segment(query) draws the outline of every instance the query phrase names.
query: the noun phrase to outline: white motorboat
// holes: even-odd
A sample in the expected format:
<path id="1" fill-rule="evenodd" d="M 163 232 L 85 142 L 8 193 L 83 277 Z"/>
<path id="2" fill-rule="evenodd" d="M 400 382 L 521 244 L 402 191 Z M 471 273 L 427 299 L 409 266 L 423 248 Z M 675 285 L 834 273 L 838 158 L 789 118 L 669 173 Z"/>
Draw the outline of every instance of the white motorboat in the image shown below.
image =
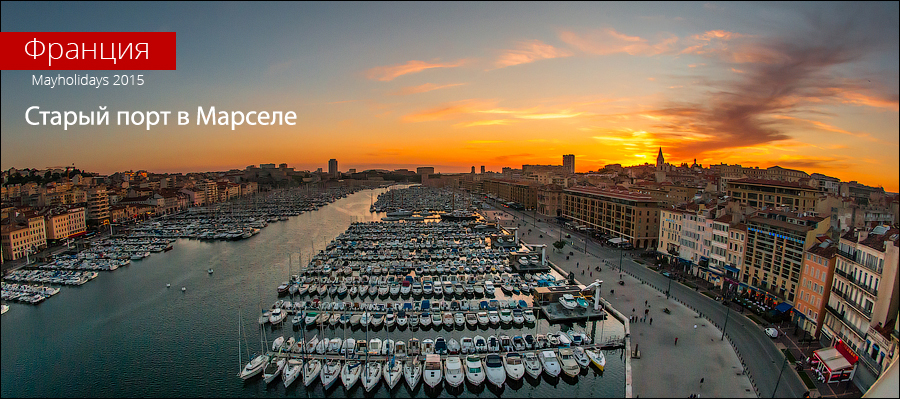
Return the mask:
<path id="1" fill-rule="evenodd" d="M 560 373 L 561 369 L 559 361 L 555 352 L 551 350 L 546 350 L 541 352 L 540 357 L 541 364 L 543 369 L 549 376 L 553 377 L 557 377 Z"/>
<path id="2" fill-rule="evenodd" d="M 535 316 L 533 311 L 529 310 L 527 311 L 523 311 L 525 323 L 532 324 L 536 323 L 536 316 Z"/>
<path id="3" fill-rule="evenodd" d="M 510 352 L 514 350 L 514 348 L 512 340 L 508 335 L 501 335 L 499 338 L 500 342 L 500 346 L 503 351 L 506 352 Z"/>
<path id="4" fill-rule="evenodd" d="M 603 371 L 606 363 L 605 357 L 600 350 L 585 350 L 586 355 L 588 356 L 592 364 L 598 368 L 599 370 Z"/>
<path id="5" fill-rule="evenodd" d="M 269 318 L 269 322 L 274 325 L 279 323 L 283 321 L 286 317 L 288 313 L 284 312 L 281 308 L 275 308 L 274 310 L 273 308 Z"/>
<path id="6" fill-rule="evenodd" d="M 525 352 L 523 359 L 523 363 L 525 367 L 525 371 L 533 378 L 538 378 L 542 372 L 543 368 L 539 359 L 537 355 L 533 352 Z"/>
<path id="7" fill-rule="evenodd" d="M 424 369 L 423 378 L 426 384 L 431 388 L 433 388 L 440 384 L 443 378 L 442 364 L 440 355 L 434 354 L 427 354 Z"/>
<path id="8" fill-rule="evenodd" d="M 319 314 L 318 313 L 313 311 L 310 311 L 305 314 L 304 322 L 306 326 L 311 326 L 315 324 L 317 319 L 318 319 Z"/>
<path id="9" fill-rule="evenodd" d="M 394 313 L 392 312 L 388 312 L 385 316 L 384 321 L 384 325 L 389 328 L 395 325 L 397 321 L 397 319 Z"/>
<path id="10" fill-rule="evenodd" d="M 333 354 L 339 354 L 343 345 L 344 341 L 342 339 L 338 338 L 334 338 L 329 341 L 329 345 L 327 350 L 326 353 Z"/>
<path id="11" fill-rule="evenodd" d="M 320 374 L 321 366 L 321 361 L 317 359 L 308 359 L 303 366 L 304 386 L 310 386 Z"/>
<path id="12" fill-rule="evenodd" d="M 343 345 L 342 354 L 346 355 L 353 354 L 355 349 L 356 340 L 353 338 L 347 338 Z"/>
<path id="13" fill-rule="evenodd" d="M 475 386 L 479 386 L 484 381 L 485 377 L 485 373 L 482 362 L 481 358 L 476 356 L 467 356 L 465 366 L 466 377 L 470 383 Z"/>
<path id="14" fill-rule="evenodd" d="M 556 348 L 560 346 L 560 341 L 558 335 L 554 333 L 548 333 L 547 336 L 549 342 L 549 346 L 552 348 Z"/>
<path id="15" fill-rule="evenodd" d="M 422 341 L 422 353 L 426 355 L 430 354 L 434 354 L 434 341 L 431 339 L 426 339 Z"/>
<path id="16" fill-rule="evenodd" d="M 373 338 L 369 340 L 369 341 L 367 350 L 369 355 L 381 355 L 382 340 L 378 338 Z"/>
<path id="17" fill-rule="evenodd" d="M 520 380 L 525 372 L 525 367 L 523 363 L 522 358 L 520 354 L 516 352 L 509 352 L 503 359 L 504 363 L 504 367 L 508 376 L 514 380 Z"/>
<path id="18" fill-rule="evenodd" d="M 465 378 L 465 375 L 461 361 L 458 356 L 449 356 L 444 363 L 444 378 L 451 387 L 456 387 L 462 384 Z"/>
<path id="19" fill-rule="evenodd" d="M 337 381 L 341 371 L 341 361 L 334 359 L 330 359 L 325 361 L 324 365 L 321 366 L 320 376 L 324 389 L 327 390 Z"/>
<path id="20" fill-rule="evenodd" d="M 488 337 L 487 342 L 487 351 L 490 352 L 499 352 L 500 350 L 500 342 L 499 340 L 496 336 L 492 335 Z"/>
<path id="21" fill-rule="evenodd" d="M 410 389 L 415 389 L 418 384 L 422 374 L 422 365 L 417 356 L 412 357 L 414 358 L 407 359 L 404 363 L 404 378 L 406 382 Z"/>
<path id="22" fill-rule="evenodd" d="M 408 323 L 408 318 L 405 312 L 401 311 L 398 315 L 396 319 L 396 323 L 398 327 L 405 327 Z"/>
<path id="23" fill-rule="evenodd" d="M 587 367 L 590 363 L 590 359 L 586 354 L 584 349 L 580 346 L 572 347 L 572 353 L 577 363 L 582 367 Z"/>
<path id="24" fill-rule="evenodd" d="M 512 309 L 512 320 L 514 324 L 518 325 L 522 325 L 525 321 L 524 317 L 524 313 L 522 310 L 518 309 L 514 309 L 513 311 Z"/>
<path id="25" fill-rule="evenodd" d="M 390 287 L 387 285 L 380 285 L 377 289 L 377 291 L 378 295 L 383 297 L 388 295 L 390 291 Z"/>
<path id="26" fill-rule="evenodd" d="M 341 372 L 341 377 L 342 383 L 347 391 L 354 386 L 360 378 L 361 372 L 364 367 L 364 363 L 357 360 L 347 361 L 343 366 Z"/>
<path id="27" fill-rule="evenodd" d="M 263 377 L 266 384 L 271 383 L 274 379 L 280 375 L 285 364 L 285 359 L 281 358 L 273 357 L 265 367 L 263 371 Z"/>
<path id="28" fill-rule="evenodd" d="M 561 348 L 558 355 L 560 364 L 563 371 L 567 375 L 571 377 L 577 376 L 580 372 L 580 367 L 575 359 L 571 348 Z"/>
<path id="29" fill-rule="evenodd" d="M 384 323 L 385 319 L 385 314 L 383 313 L 375 313 L 372 317 L 370 321 L 371 325 L 376 328 L 381 326 Z"/>
<path id="30" fill-rule="evenodd" d="M 425 312 L 421 314 L 421 316 L 419 322 L 423 327 L 427 327 L 427 326 L 431 325 L 432 321 L 431 315 L 429 312 Z"/>
<path id="31" fill-rule="evenodd" d="M 297 378 L 301 373 L 303 368 L 303 364 L 302 360 L 296 359 L 289 359 L 286 366 L 283 370 L 282 380 L 285 387 L 286 388 L 292 384 Z"/>
<path id="32" fill-rule="evenodd" d="M 476 353 L 475 352 L 474 342 L 472 338 L 468 337 L 463 337 L 461 340 L 461 353 L 466 354 Z"/>
<path id="33" fill-rule="evenodd" d="M 416 338 L 411 338 L 408 340 L 407 347 L 407 352 L 409 356 L 416 356 L 420 354 L 421 352 L 420 341 Z"/>
<path id="34" fill-rule="evenodd" d="M 492 310 L 488 312 L 488 316 L 490 323 L 490 324 L 495 325 L 495 326 L 499 324 L 500 320 L 500 319 L 498 311 Z"/>
<path id="35" fill-rule="evenodd" d="M 285 340 L 283 336 L 278 336 L 273 342 L 272 347 L 272 351 L 274 352 L 278 352 L 279 350 L 283 345 Z"/>
<path id="36" fill-rule="evenodd" d="M 461 312 L 456 312 L 454 315 L 454 322 L 457 327 L 461 327 L 465 325 L 466 321 L 465 319 L 465 315 Z"/>
<path id="37" fill-rule="evenodd" d="M 484 286 L 484 293 L 486 296 L 493 297 L 495 294 L 495 288 L 492 281 L 485 281 Z"/>
<path id="38" fill-rule="evenodd" d="M 394 355 L 403 358 L 407 356 L 407 347 L 405 341 L 399 340 L 400 341 L 396 341 L 395 346 Z"/>
<path id="39" fill-rule="evenodd" d="M 485 292 L 485 288 L 484 285 L 479 283 L 474 285 L 474 290 L 475 294 L 479 296 L 483 296 Z"/>
<path id="40" fill-rule="evenodd" d="M 333 313 L 329 320 L 329 324 L 333 326 L 337 326 L 340 322 L 341 317 L 341 313 L 337 312 Z"/>
<path id="41" fill-rule="evenodd" d="M 354 314 L 350 317 L 349 322 L 352 326 L 356 326 L 360 325 L 362 315 L 357 313 L 358 314 Z"/>
<path id="42" fill-rule="evenodd" d="M 474 338 L 474 343 L 475 351 L 478 353 L 483 353 L 487 351 L 487 345 L 486 341 L 484 337 L 477 334 Z"/>
<path id="43" fill-rule="evenodd" d="M 270 359 L 268 355 L 258 355 L 245 365 L 240 374 L 240 376 L 244 381 L 262 372 L 265 367 L 269 362 Z"/>
<path id="44" fill-rule="evenodd" d="M 304 349 L 305 353 L 307 353 L 311 354 L 315 352 L 315 349 L 319 342 L 319 338 L 315 334 L 310 340 L 306 341 Z"/>
<path id="45" fill-rule="evenodd" d="M 454 355 L 459 353 L 461 349 L 461 346 L 459 342 L 454 338 L 452 338 L 447 341 L 447 349 L 449 354 Z"/>
<path id="46" fill-rule="evenodd" d="M 536 342 L 535 347 L 537 349 L 541 349 L 548 348 L 550 345 L 546 335 L 542 334 L 538 334 L 536 338 Z"/>
<path id="47" fill-rule="evenodd" d="M 391 284 L 389 288 L 389 292 L 391 296 L 397 296 L 400 292 L 401 288 L 399 284 L 395 282 L 396 283 Z"/>
<path id="48" fill-rule="evenodd" d="M 579 306 L 576 300 L 573 295 L 569 294 L 564 294 L 559 300 L 560 304 L 565 308 L 569 310 L 572 310 Z"/>
<path id="49" fill-rule="evenodd" d="M 470 326 L 474 326 L 478 324 L 478 319 L 475 313 L 469 312 L 468 311 L 465 315 L 465 322 Z"/>
<path id="50" fill-rule="evenodd" d="M 385 339 L 382 343 L 381 351 L 381 355 L 391 355 L 395 350 L 395 341 L 391 339 Z"/>
<path id="51" fill-rule="evenodd" d="M 415 283 L 412 283 L 412 288 L 411 288 L 413 296 L 419 296 L 423 294 L 423 291 L 422 284 L 417 282 L 413 282 Z"/>
<path id="52" fill-rule="evenodd" d="M 442 317 L 442 323 L 444 326 L 452 329 L 454 322 L 454 318 L 452 313 L 448 312 L 443 312 Z"/>
<path id="53" fill-rule="evenodd" d="M 489 324 L 490 320 L 487 311 L 481 311 L 477 312 L 477 320 L 479 325 L 485 326 Z"/>
<path id="54" fill-rule="evenodd" d="M 572 342 L 567 334 L 560 332 L 559 332 L 555 334 L 557 338 L 561 347 L 570 347 Z"/>
<path id="55" fill-rule="evenodd" d="M 404 296 L 405 297 L 409 295 L 411 291 L 412 284 L 408 281 L 404 280 L 400 287 L 400 294 Z"/>
<path id="56" fill-rule="evenodd" d="M 512 311 L 508 309 L 504 309 L 499 312 L 500 322 L 504 323 L 505 324 L 509 324 L 513 321 Z"/>
<path id="57" fill-rule="evenodd" d="M 415 313 L 414 313 L 409 316 L 409 320 L 408 322 L 411 327 L 415 327 L 419 325 L 419 314 Z"/>
<path id="58" fill-rule="evenodd" d="M 366 364 L 361 376 L 364 388 L 368 392 L 372 391 L 377 385 L 381 381 L 382 364 L 376 361 L 370 361 L 366 363 Z"/>
<path id="59" fill-rule="evenodd" d="M 485 356 L 484 362 L 485 368 L 485 373 L 488 380 L 490 382 L 498 388 L 502 387 L 506 379 L 506 373 L 502 359 L 500 355 L 491 353 Z"/>
<path id="60" fill-rule="evenodd" d="M 315 348 L 315 352 L 318 354 L 323 355 L 326 353 L 328 347 L 329 347 L 330 342 L 326 337 L 318 342 Z"/>

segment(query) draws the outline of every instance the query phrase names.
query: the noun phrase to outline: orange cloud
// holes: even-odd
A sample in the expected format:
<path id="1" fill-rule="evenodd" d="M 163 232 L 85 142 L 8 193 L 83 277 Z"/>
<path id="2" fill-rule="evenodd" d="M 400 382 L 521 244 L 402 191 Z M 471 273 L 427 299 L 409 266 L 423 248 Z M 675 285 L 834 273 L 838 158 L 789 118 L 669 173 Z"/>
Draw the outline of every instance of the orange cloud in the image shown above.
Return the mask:
<path id="1" fill-rule="evenodd" d="M 886 99 L 869 96 L 855 92 L 847 92 L 842 93 L 843 103 L 863 105 L 882 108 L 889 108 L 895 111 L 900 110 L 900 103 L 897 98 L 891 99 Z"/>
<path id="2" fill-rule="evenodd" d="M 520 64 L 529 63 L 540 60 L 573 56 L 573 52 L 566 50 L 558 49 L 539 40 L 533 40 L 531 41 L 525 41 L 518 43 L 517 48 L 513 50 L 505 50 L 494 64 L 497 69 Z"/>
<path id="3" fill-rule="evenodd" d="M 600 30 L 594 30 L 583 34 L 579 34 L 571 31 L 564 31 L 559 34 L 559 38 L 566 43 L 584 52 L 599 55 L 605 55 L 621 53 L 626 53 L 632 55 L 653 55 L 671 52 L 679 38 L 671 36 L 652 44 L 646 39 L 636 36 L 629 36 L 610 28 Z"/>
<path id="4" fill-rule="evenodd" d="M 456 124 L 454 127 L 469 127 L 480 126 L 503 125 L 508 125 L 516 122 L 515 120 L 505 119 L 499 120 L 487 120 Z M 470 141 L 470 143 L 493 143 L 498 141 Z"/>
<path id="5" fill-rule="evenodd" d="M 422 61 L 412 60 L 404 64 L 398 64 L 390 66 L 383 66 L 370 69 L 365 73 L 368 79 L 383 81 L 390 81 L 397 77 L 407 74 L 420 72 L 427 69 L 438 68 L 448 68 L 457 67 L 462 65 L 467 61 L 463 60 L 449 63 L 429 63 Z"/>
<path id="6" fill-rule="evenodd" d="M 490 102 L 479 100 L 462 100 L 439 107 L 424 111 L 408 115 L 403 118 L 403 122 L 417 122 L 443 120 L 451 119 L 466 114 L 477 113 L 481 109 L 494 107 L 494 102 Z"/>
<path id="7" fill-rule="evenodd" d="M 467 83 L 459 83 L 442 85 L 438 85 L 431 83 L 427 83 L 422 85 L 405 87 L 397 91 L 388 94 L 395 95 L 406 95 L 422 93 L 440 89 L 464 85 Z"/>

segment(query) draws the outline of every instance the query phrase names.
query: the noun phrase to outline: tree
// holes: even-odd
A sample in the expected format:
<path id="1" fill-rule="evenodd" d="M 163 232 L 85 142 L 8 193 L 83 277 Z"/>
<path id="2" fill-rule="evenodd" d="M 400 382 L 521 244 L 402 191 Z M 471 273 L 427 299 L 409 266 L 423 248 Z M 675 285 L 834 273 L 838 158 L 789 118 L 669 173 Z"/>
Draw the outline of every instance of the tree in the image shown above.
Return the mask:
<path id="1" fill-rule="evenodd" d="M 555 242 L 554 241 L 553 245 L 558 251 L 562 251 L 566 243 L 564 240 L 560 240 Z"/>

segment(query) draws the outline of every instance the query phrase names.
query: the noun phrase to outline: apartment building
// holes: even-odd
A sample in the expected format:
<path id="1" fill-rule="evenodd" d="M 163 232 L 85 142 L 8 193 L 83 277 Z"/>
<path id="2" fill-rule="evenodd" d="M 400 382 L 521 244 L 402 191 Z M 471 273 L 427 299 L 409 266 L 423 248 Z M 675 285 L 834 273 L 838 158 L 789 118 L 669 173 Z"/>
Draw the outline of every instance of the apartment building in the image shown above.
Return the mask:
<path id="1" fill-rule="evenodd" d="M 900 230 L 883 225 L 868 231 L 853 229 L 840 238 L 832 286 L 822 327 L 823 340 L 841 340 L 856 352 L 865 365 L 877 376 L 896 358 L 896 341 L 890 335 L 890 326 L 895 324 L 898 313 L 898 282 L 898 263 L 900 259 Z"/>
<path id="2" fill-rule="evenodd" d="M 747 219 L 747 240 L 744 265 L 741 275 L 741 286 L 765 292 L 770 299 L 776 299 L 793 304 L 799 287 L 805 249 L 817 241 L 816 237 L 827 233 L 830 223 L 830 218 L 824 218 L 796 212 L 774 209 L 763 209 Z"/>
<path id="3" fill-rule="evenodd" d="M 88 190 L 87 212 L 86 216 L 88 222 L 99 225 L 108 223 L 110 218 L 109 201 L 106 188 L 100 187 L 96 187 Z"/>
<path id="4" fill-rule="evenodd" d="M 800 278 L 800 286 L 795 304 L 794 322 L 814 337 L 819 337 L 825 314 L 825 307 L 829 301 L 837 254 L 837 245 L 829 239 L 819 243 L 815 243 L 804 252 L 803 267 Z"/>
<path id="5" fill-rule="evenodd" d="M 526 209 L 535 209 L 537 206 L 537 193 L 539 184 L 532 182 L 492 179 L 483 180 L 482 187 L 484 194 L 491 194 L 503 201 L 517 203 Z"/>
<path id="6" fill-rule="evenodd" d="M 564 190 L 563 197 L 562 215 L 573 220 L 581 225 L 591 228 L 600 233 L 624 239 L 629 242 L 636 248 L 656 248 L 659 237 L 659 209 L 657 203 L 648 195 L 628 191 L 596 188 L 590 187 L 575 187 Z"/>
<path id="7" fill-rule="evenodd" d="M 744 205 L 760 209 L 767 208 L 785 207 L 799 211 L 811 211 L 815 210 L 818 188 L 795 182 L 753 179 L 738 179 L 727 181 L 726 186 L 727 195 Z"/>
<path id="8" fill-rule="evenodd" d="M 55 207 L 44 213 L 46 226 L 47 240 L 60 240 L 80 235 L 86 232 L 86 209 L 79 206 L 77 207 Z"/>

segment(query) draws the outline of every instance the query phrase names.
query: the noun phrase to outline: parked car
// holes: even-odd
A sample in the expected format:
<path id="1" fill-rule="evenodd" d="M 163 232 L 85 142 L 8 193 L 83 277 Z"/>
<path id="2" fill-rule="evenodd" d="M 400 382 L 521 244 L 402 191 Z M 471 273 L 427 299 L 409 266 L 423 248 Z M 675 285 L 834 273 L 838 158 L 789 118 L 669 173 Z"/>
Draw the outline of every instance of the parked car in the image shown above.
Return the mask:
<path id="1" fill-rule="evenodd" d="M 767 335 L 771 338 L 776 338 L 778 335 L 778 330 L 775 328 L 766 328 L 765 331 L 766 335 Z"/>

